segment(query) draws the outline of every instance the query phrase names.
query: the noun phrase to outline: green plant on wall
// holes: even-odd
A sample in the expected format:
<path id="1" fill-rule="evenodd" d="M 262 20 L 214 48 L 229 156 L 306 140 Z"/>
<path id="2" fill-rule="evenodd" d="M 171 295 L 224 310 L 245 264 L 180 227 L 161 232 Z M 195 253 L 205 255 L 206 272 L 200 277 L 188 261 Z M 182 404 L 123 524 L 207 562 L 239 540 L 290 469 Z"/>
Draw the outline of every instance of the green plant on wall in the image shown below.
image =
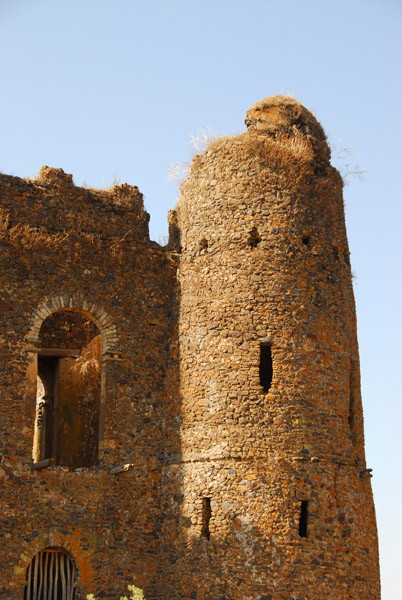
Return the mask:
<path id="1" fill-rule="evenodd" d="M 124 596 L 120 597 L 120 600 L 146 600 L 142 589 L 134 585 L 128 585 L 128 589 L 130 593 L 130 597 Z M 86 596 L 86 600 L 98 600 L 95 595 L 91 593 Z"/>
<path id="2" fill-rule="evenodd" d="M 130 599 L 125 596 L 120 599 L 121 600 L 145 600 L 144 594 L 142 589 L 137 587 L 134 585 L 130 585 L 129 584 L 128 589 L 130 593 Z"/>

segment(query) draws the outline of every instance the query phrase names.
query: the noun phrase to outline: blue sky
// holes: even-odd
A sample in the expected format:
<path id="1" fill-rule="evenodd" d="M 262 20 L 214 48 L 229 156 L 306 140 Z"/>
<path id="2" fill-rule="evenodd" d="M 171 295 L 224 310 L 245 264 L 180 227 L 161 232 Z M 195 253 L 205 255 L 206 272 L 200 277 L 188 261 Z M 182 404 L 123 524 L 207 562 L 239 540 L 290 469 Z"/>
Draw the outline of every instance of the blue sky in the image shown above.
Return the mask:
<path id="1" fill-rule="evenodd" d="M 0 0 L 0 61 L 2 80 L 0 99 L 0 171 L 24 177 L 34 177 L 43 163 L 72 173 L 75 183 L 105 188 L 115 181 L 139 185 L 151 216 L 151 237 L 158 241 L 166 235 L 166 214 L 176 201 L 176 184 L 167 180 L 168 165 L 186 162 L 191 151 L 190 138 L 210 126 L 219 135 L 232 135 L 244 129 L 245 111 L 257 100 L 275 93 L 292 94 L 317 115 L 335 148 L 333 161 L 342 170 L 359 162 L 366 173 L 363 181 L 351 176 L 345 189 L 346 213 L 357 304 L 368 466 L 374 469 L 373 485 L 379 526 L 383 592 L 383 600 L 401 598 L 400 563 L 402 531 L 401 425 L 402 415 L 399 373 L 401 366 L 401 214 L 400 189 L 402 122 L 401 114 L 402 4 L 397 0 L 247 0 L 137 0 Z"/>

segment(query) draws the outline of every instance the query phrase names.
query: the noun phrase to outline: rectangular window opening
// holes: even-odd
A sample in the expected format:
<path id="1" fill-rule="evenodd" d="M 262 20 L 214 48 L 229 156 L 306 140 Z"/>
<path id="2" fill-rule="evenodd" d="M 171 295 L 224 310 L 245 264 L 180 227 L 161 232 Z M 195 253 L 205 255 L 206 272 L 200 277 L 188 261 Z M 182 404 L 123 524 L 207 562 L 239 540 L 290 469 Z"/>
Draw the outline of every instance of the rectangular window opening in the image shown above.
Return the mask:
<path id="1" fill-rule="evenodd" d="M 300 514 L 299 525 L 299 533 L 300 537 L 307 537 L 308 512 L 308 501 L 305 500 L 301 502 Z"/>
<path id="2" fill-rule="evenodd" d="M 265 343 L 260 345 L 260 359 L 259 372 L 260 384 L 263 388 L 264 392 L 267 393 L 271 386 L 273 374 L 272 354 L 271 349 L 271 345 Z"/>
<path id="3" fill-rule="evenodd" d="M 209 527 L 211 516 L 211 498 L 202 498 L 202 518 L 201 537 L 206 538 L 204 539 L 210 540 L 210 531 Z"/>
<path id="4" fill-rule="evenodd" d="M 37 390 L 36 422 L 37 434 L 38 437 L 36 458 L 37 462 L 56 458 L 56 451 L 57 439 L 55 426 L 57 421 L 58 401 L 57 391 L 59 375 L 59 358 L 56 356 L 44 356 L 38 355 Z"/>
<path id="5" fill-rule="evenodd" d="M 92 466 L 97 463 L 101 385 L 101 373 L 100 362 L 97 357 L 99 344 L 97 341 L 95 349 L 91 352 L 88 344 L 85 353 L 65 349 L 41 349 L 37 359 L 36 404 L 36 417 L 33 450 L 33 459 L 38 468 L 44 468 L 52 464 L 66 466 L 72 469 Z"/>

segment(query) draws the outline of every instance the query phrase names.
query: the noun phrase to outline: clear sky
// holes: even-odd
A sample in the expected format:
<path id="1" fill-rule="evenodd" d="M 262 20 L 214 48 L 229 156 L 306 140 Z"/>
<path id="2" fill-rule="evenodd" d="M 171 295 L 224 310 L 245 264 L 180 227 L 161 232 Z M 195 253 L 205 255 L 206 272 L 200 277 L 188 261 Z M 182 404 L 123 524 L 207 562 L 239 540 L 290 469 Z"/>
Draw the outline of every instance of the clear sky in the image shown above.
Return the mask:
<path id="1" fill-rule="evenodd" d="M 346 213 L 357 304 L 368 466 L 374 469 L 373 485 L 379 526 L 383 591 L 383 600 L 402 599 L 401 567 L 402 511 L 401 443 L 402 399 L 399 371 L 402 367 L 401 338 L 401 249 L 402 94 L 401 75 L 402 53 L 402 0 L 0 0 L 0 64 L 1 72 L 0 117 L 1 128 L 0 171 L 24 177 L 35 177 L 43 163 L 72 173 L 76 184 L 104 188 L 116 181 L 139 185 L 151 216 L 151 237 L 159 242 L 166 234 L 166 215 L 176 202 L 176 183 L 167 181 L 168 164 L 186 161 L 191 151 L 190 138 L 210 126 L 220 135 L 231 135 L 244 129 L 245 111 L 258 100 L 275 93 L 292 94 L 317 115 L 335 148 L 334 163 L 345 171 L 359 162 L 366 173 L 363 181 L 351 176 L 345 190 Z"/>

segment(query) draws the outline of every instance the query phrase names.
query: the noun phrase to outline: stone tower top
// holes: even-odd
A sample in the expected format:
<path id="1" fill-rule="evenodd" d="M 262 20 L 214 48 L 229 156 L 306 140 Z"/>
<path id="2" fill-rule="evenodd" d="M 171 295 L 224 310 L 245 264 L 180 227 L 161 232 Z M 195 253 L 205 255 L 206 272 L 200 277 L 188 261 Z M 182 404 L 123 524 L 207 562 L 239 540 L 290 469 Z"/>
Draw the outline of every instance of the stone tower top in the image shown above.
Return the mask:
<path id="1" fill-rule="evenodd" d="M 290 97 L 279 95 L 274 95 L 265 98 L 252 105 L 246 114 L 245 123 L 249 129 L 269 133 L 280 132 L 290 136 L 299 133 L 306 135 L 312 135 L 321 140 L 325 140 L 325 134 L 321 126 L 310 111 L 306 109 L 303 105 L 296 100 Z"/>
<path id="2" fill-rule="evenodd" d="M 245 123 L 247 126 L 249 133 L 254 133 L 258 135 L 265 135 L 275 138 L 279 135 L 288 138 L 303 136 L 309 141 L 314 151 L 316 160 L 323 166 L 328 166 L 330 158 L 330 150 L 327 143 L 325 134 L 323 129 L 312 113 L 296 100 L 290 97 L 279 95 L 273 95 L 261 100 L 250 107 L 246 114 Z"/>

